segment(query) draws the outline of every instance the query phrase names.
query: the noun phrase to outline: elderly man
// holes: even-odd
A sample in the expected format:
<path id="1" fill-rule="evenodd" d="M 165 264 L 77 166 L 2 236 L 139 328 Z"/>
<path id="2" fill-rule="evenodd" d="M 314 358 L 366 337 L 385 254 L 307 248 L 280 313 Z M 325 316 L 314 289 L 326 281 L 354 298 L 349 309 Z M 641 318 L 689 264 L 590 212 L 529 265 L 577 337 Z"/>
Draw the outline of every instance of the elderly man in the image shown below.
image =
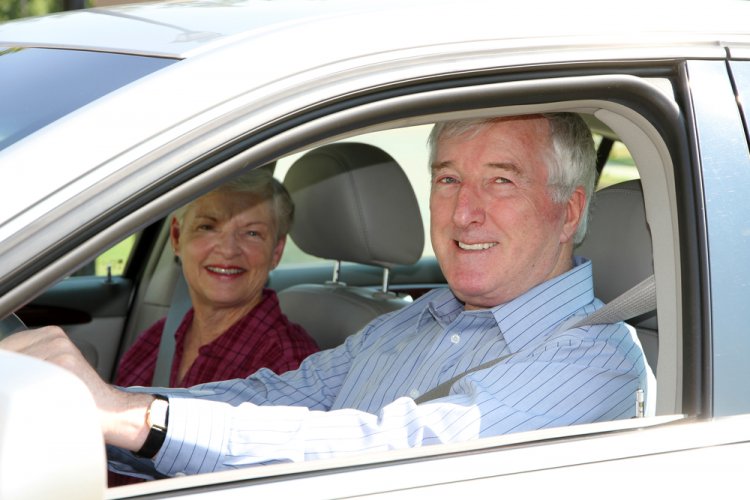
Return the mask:
<path id="1" fill-rule="evenodd" d="M 140 393 L 126 392 L 103 383 L 56 328 L 10 336 L 0 347 L 22 351 L 56 362 L 76 372 L 90 387 L 101 410 L 102 428 L 107 442 L 146 458 L 159 474 L 196 473 L 280 461 L 295 461 L 466 440 L 531 429 L 633 417 L 637 389 L 646 389 L 646 367 L 642 350 L 624 323 L 570 328 L 575 321 L 602 306 L 594 297 L 590 262 L 573 258 L 573 245 L 582 238 L 595 175 L 593 143 L 585 123 L 575 114 L 552 114 L 437 124 L 432 135 L 431 235 L 433 246 L 450 288 L 433 290 L 405 308 L 378 318 L 337 348 L 310 355 L 296 371 L 278 375 L 262 370 L 247 378 L 201 385 L 183 390 L 137 389 Z M 444 395 L 433 399 L 424 396 L 437 386 L 451 379 Z M 470 370 L 496 358 L 501 360 L 484 369 Z"/>

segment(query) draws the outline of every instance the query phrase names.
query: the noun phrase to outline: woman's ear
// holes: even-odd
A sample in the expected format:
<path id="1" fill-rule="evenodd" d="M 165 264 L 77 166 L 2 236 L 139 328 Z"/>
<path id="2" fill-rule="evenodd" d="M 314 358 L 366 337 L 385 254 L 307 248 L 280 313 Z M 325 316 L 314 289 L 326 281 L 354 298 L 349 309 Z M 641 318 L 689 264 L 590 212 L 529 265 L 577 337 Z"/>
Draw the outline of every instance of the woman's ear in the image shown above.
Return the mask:
<path id="1" fill-rule="evenodd" d="M 180 228 L 180 224 L 177 218 L 173 216 L 171 220 L 170 227 L 170 240 L 175 256 L 180 257 L 179 250 Z"/>
<path id="2" fill-rule="evenodd" d="M 278 265 L 283 255 L 283 253 L 287 239 L 287 235 L 282 235 L 278 240 L 273 250 L 270 270 L 275 269 Z"/>

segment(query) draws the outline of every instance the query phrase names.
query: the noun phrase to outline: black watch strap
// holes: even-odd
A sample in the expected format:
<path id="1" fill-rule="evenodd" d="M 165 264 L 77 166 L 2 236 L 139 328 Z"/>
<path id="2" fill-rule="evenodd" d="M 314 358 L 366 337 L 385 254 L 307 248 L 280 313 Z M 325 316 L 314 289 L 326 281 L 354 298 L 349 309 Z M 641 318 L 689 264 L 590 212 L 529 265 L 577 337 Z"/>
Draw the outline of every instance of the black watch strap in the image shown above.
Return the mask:
<path id="1" fill-rule="evenodd" d="M 151 459 L 158 453 L 165 440 L 167 431 L 169 416 L 169 405 L 167 397 L 160 395 L 154 395 L 155 399 L 148 408 L 146 420 L 150 427 L 149 432 L 145 441 L 141 448 L 135 454 L 138 456 Z M 160 408 L 163 413 L 163 422 L 160 415 L 156 415 L 155 405 L 166 405 L 165 412 Z"/>

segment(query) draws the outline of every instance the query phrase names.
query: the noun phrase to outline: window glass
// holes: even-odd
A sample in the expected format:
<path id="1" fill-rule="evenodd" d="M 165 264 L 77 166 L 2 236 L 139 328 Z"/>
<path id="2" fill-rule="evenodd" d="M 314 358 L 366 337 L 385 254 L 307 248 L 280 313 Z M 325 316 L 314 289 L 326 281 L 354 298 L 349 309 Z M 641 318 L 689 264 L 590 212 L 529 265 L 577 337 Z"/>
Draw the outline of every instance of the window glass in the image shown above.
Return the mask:
<path id="1" fill-rule="evenodd" d="M 621 142 L 616 140 L 613 144 L 607 160 L 599 177 L 597 185 L 597 189 L 601 189 L 610 185 L 630 180 L 639 178 L 639 174 L 628 148 Z M 595 142 L 597 149 L 601 141 L 601 136 L 595 135 Z"/>
<path id="2" fill-rule="evenodd" d="M 134 250 L 137 239 L 137 235 L 134 234 L 119 242 L 99 255 L 91 262 L 76 271 L 72 276 L 99 276 L 104 277 L 109 275 L 114 276 L 119 276 L 123 275 Z"/>
<path id="3" fill-rule="evenodd" d="M 0 47 L 0 91 L 5 98 L 0 101 L 0 150 L 80 107 L 124 85 L 174 62 L 170 59 L 96 52 L 54 49 L 24 48 L 10 48 Z"/>
<path id="4" fill-rule="evenodd" d="M 416 195 L 422 216 L 425 233 L 425 243 L 424 255 L 435 255 L 429 241 L 429 208 L 430 174 L 428 166 L 428 152 L 427 141 L 432 125 L 426 125 L 417 126 L 380 131 L 349 138 L 341 142 L 358 142 L 370 144 L 378 147 L 389 153 L 403 168 L 412 185 Z M 315 261 L 320 259 L 303 253 L 289 237 L 282 261 L 282 265 Z M 305 153 L 304 151 L 281 159 L 277 162 L 274 175 L 282 181 L 292 163 Z"/>
<path id="5" fill-rule="evenodd" d="M 109 274 L 117 276 L 124 274 L 124 272 L 134 249 L 136 240 L 136 235 L 133 235 L 123 240 L 98 256 L 95 260 L 94 274 L 98 276 L 105 276 Z"/>

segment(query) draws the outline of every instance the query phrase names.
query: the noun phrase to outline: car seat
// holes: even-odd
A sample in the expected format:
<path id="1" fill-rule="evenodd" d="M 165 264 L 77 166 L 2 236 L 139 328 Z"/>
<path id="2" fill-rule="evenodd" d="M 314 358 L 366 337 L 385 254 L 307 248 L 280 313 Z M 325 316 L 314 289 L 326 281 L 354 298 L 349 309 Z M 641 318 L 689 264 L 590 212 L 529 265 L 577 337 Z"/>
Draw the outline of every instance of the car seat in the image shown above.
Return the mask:
<path id="1" fill-rule="evenodd" d="M 295 203 L 295 222 L 289 235 L 301 250 L 317 257 L 334 261 L 332 279 L 325 283 L 295 285 L 280 291 L 278 295 L 282 311 L 293 321 L 302 325 L 323 349 L 338 345 L 377 316 L 400 308 L 411 302 L 411 298 L 388 291 L 389 271 L 396 266 L 414 264 L 422 255 L 424 244 L 424 230 L 417 200 L 411 185 L 400 165 L 386 152 L 374 146 L 362 143 L 344 142 L 326 145 L 308 152 L 294 162 L 285 176 L 284 183 Z M 348 287 L 339 274 L 341 261 L 377 266 L 383 269 L 383 284 L 378 287 Z"/>
<path id="2" fill-rule="evenodd" d="M 645 212 L 640 180 L 632 180 L 606 187 L 596 193 L 592 201 L 587 236 L 574 253 L 590 259 L 593 265 L 594 288 L 596 297 L 607 303 L 653 274 L 653 262 L 652 243 Z M 635 328 L 649 364 L 654 371 L 657 366 L 658 342 L 656 310 L 628 321 Z"/>
<path id="3" fill-rule="evenodd" d="M 640 180 L 632 180 L 606 187 L 595 194 L 592 201 L 587 236 L 576 250 L 576 254 L 589 258 L 593 265 L 594 289 L 597 298 L 608 303 L 634 287 L 653 274 L 653 257 L 651 236 L 646 217 Z M 647 361 L 647 391 L 644 403 L 644 416 L 654 416 L 656 408 L 657 383 L 654 375 L 657 367 L 658 345 L 657 318 L 655 310 L 627 320 L 627 323 L 634 327 Z"/>

